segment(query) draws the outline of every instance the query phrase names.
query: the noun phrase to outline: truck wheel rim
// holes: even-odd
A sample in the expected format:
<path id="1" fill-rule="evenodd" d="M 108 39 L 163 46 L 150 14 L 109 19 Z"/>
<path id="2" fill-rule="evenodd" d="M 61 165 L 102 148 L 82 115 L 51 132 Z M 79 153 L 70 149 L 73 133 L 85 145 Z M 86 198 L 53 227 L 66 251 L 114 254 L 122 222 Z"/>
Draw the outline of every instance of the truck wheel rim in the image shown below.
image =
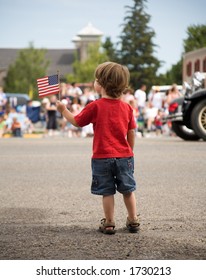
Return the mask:
<path id="1" fill-rule="evenodd" d="M 199 122 L 202 128 L 202 129 L 206 131 L 206 107 L 205 107 L 200 111 L 199 118 Z"/>

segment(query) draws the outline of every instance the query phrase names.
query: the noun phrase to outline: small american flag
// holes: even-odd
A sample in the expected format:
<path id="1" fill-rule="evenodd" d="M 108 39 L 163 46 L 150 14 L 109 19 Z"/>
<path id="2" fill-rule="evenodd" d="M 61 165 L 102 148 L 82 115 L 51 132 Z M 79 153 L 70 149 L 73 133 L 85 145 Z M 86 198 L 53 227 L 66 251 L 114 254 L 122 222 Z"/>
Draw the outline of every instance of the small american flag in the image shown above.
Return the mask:
<path id="1" fill-rule="evenodd" d="M 48 95 L 58 94 L 59 92 L 59 88 L 58 75 L 51 75 L 53 76 L 48 76 L 41 78 L 37 79 L 38 91 L 40 99 L 41 98 Z"/>

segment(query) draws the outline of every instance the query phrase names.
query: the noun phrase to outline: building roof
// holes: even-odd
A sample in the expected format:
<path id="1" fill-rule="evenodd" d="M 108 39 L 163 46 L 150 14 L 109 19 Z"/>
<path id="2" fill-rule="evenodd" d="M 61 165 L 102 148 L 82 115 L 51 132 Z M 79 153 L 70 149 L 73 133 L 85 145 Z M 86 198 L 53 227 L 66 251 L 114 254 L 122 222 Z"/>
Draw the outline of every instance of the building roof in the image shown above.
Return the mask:
<path id="1" fill-rule="evenodd" d="M 91 23 L 88 23 L 87 26 L 86 26 L 82 29 L 79 31 L 77 35 L 80 37 L 85 36 L 98 36 L 96 37 L 100 36 L 99 37 L 103 35 L 103 33 L 92 25 Z"/>
<path id="2" fill-rule="evenodd" d="M 0 71 L 2 71 L 8 69 L 8 66 L 13 63 L 16 59 L 18 55 L 18 53 L 20 49 L 4 48 L 0 48 Z"/>
<path id="3" fill-rule="evenodd" d="M 72 72 L 72 64 L 74 61 L 74 52 L 77 50 L 73 49 L 48 49 L 46 55 L 46 60 L 47 58 L 50 62 L 48 69 L 48 75 L 51 75 L 56 73 L 58 69 L 60 76 L 64 76 L 67 74 Z"/>
<path id="4" fill-rule="evenodd" d="M 81 41 L 81 38 L 78 36 L 74 36 L 72 40 L 72 42 L 77 42 Z"/>
<path id="5" fill-rule="evenodd" d="M 49 64 L 47 72 L 47 75 L 51 75 L 56 73 L 59 69 L 60 77 L 72 72 L 72 64 L 74 60 L 74 55 L 75 49 L 47 49 L 46 55 L 45 56 L 46 60 L 49 60 Z M 15 62 L 15 61 L 18 56 L 18 54 L 21 49 L 15 49 L 7 48 L 9 49 L 4 48 L 0 48 L 0 72 L 7 72 L 10 65 Z"/>
<path id="6" fill-rule="evenodd" d="M 192 56 L 197 55 L 201 55 L 201 54 L 205 55 L 206 53 L 206 47 L 198 49 L 188 52 L 184 53 L 183 56 L 184 57 L 186 57 L 184 58 Z"/>

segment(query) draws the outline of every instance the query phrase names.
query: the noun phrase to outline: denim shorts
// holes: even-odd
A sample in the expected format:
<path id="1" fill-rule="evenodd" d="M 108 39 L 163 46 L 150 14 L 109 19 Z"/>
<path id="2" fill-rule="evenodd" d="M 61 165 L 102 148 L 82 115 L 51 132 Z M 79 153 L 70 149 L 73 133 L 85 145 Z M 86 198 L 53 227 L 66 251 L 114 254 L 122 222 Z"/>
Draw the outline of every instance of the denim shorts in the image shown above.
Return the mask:
<path id="1" fill-rule="evenodd" d="M 136 183 L 134 177 L 134 159 L 132 156 L 127 158 L 116 158 L 96 159 L 92 159 L 92 178 L 91 193 L 98 195 L 114 195 L 117 191 L 123 194 L 133 192 L 136 188 Z"/>

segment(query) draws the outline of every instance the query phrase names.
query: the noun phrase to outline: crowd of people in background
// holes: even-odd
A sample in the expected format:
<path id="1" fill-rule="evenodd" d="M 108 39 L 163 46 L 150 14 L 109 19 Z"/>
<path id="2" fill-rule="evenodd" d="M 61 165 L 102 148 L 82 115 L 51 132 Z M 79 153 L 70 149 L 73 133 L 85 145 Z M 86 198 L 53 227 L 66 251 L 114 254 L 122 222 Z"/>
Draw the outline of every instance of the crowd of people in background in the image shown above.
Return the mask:
<path id="1" fill-rule="evenodd" d="M 147 89 L 146 85 L 142 84 L 141 87 L 134 92 L 130 89 L 126 90 L 123 96 L 123 100 L 128 103 L 133 107 L 134 113 L 135 118 L 137 123 L 137 137 L 150 137 L 152 132 L 156 132 L 156 135 L 160 135 L 164 133 L 168 135 L 172 135 L 171 126 L 170 122 L 163 123 L 163 117 L 169 114 L 169 105 L 172 100 L 181 96 L 181 92 L 178 89 L 177 85 L 173 84 L 165 93 L 160 92 L 160 86 L 154 86 L 151 90 L 147 97 L 146 90 Z"/>
<path id="2" fill-rule="evenodd" d="M 41 131 L 44 136 L 48 137 L 59 134 L 66 137 L 84 137 L 93 136 L 93 129 L 91 124 L 82 128 L 75 127 L 66 121 L 58 112 L 56 106 L 56 101 L 58 97 L 56 95 L 43 98 L 37 105 L 33 106 L 34 101 L 30 100 L 25 105 L 21 105 L 14 106 L 10 104 L 2 88 L 0 88 L 0 138 L 9 133 L 16 137 L 21 137 L 25 133 L 31 133 L 35 131 Z M 158 86 L 152 88 L 148 95 L 146 94 L 147 86 L 143 84 L 140 88 L 134 91 L 130 88 L 125 89 L 122 98 L 123 101 L 129 103 L 133 109 L 134 115 L 137 125 L 136 133 L 137 137 L 149 137 L 152 135 L 172 134 L 169 123 L 163 124 L 162 120 L 163 116 L 169 114 L 168 109 L 170 103 L 174 98 L 178 98 L 181 94 L 175 84 L 163 95 Z M 60 97 L 62 101 L 73 114 L 76 115 L 89 103 L 101 98 L 98 93 L 94 92 L 92 85 L 81 87 L 74 83 L 70 84 L 60 83 Z"/>

